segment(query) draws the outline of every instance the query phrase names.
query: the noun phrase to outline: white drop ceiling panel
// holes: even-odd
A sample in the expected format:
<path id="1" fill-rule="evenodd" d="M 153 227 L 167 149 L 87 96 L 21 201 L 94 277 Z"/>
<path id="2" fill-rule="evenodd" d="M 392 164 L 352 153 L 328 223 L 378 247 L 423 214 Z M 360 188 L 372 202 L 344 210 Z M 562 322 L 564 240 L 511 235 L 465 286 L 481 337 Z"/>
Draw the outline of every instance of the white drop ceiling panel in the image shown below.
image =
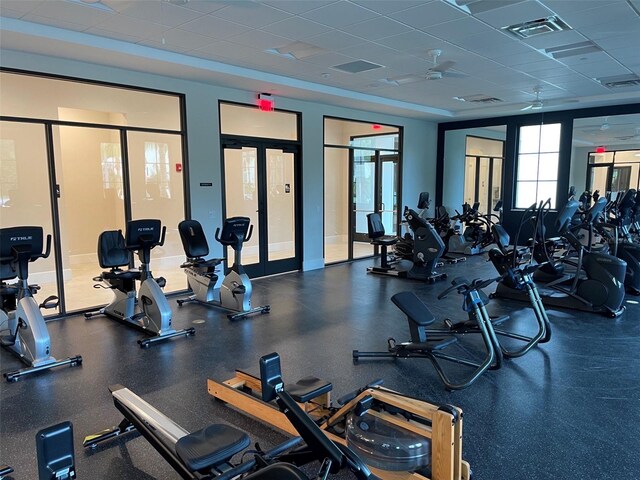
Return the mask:
<path id="1" fill-rule="evenodd" d="M 490 25 L 500 28 L 529 21 L 548 17 L 552 15 L 552 11 L 543 6 L 538 2 L 534 0 L 530 0 L 513 5 L 510 5 L 490 11 L 477 14 L 476 17 Z"/>
<path id="2" fill-rule="evenodd" d="M 431 35 L 441 38 L 445 38 L 450 41 L 454 41 L 458 39 L 473 35 L 494 32 L 493 28 L 490 27 L 482 22 L 471 16 L 465 16 L 465 17 L 455 20 L 442 23 L 421 29 Z"/>
<path id="3" fill-rule="evenodd" d="M 113 15 L 96 25 L 96 27 L 102 29 L 127 35 L 134 34 L 137 36 L 144 38 L 158 35 L 169 29 L 168 27 L 141 19 L 139 19 L 122 15 Z"/>
<path id="4" fill-rule="evenodd" d="M 331 27 L 299 17 L 291 17 L 291 18 L 278 22 L 272 24 L 262 28 L 262 30 L 289 38 L 299 40 L 330 31 Z"/>
<path id="5" fill-rule="evenodd" d="M 214 38 L 225 39 L 231 36 L 245 33 L 251 30 L 251 28 L 210 15 L 206 15 L 184 24 L 179 27 L 180 29 L 207 36 Z"/>
<path id="6" fill-rule="evenodd" d="M 338 28 L 342 27 L 376 17 L 376 13 L 349 2 L 338 2 L 301 14 L 302 17 L 333 28 Z"/>
<path id="7" fill-rule="evenodd" d="M 281 47 L 293 42 L 293 40 L 288 38 L 260 30 L 253 30 L 239 34 L 226 37 L 225 40 L 238 44 L 258 49 L 263 51 L 267 49 Z"/>
<path id="8" fill-rule="evenodd" d="M 342 31 L 334 29 L 322 34 L 311 36 L 306 40 L 309 44 L 330 50 L 338 50 L 360 44 L 365 43 L 365 39 L 358 37 Z"/>
<path id="9" fill-rule="evenodd" d="M 463 18 L 467 15 L 460 10 L 444 2 L 430 2 L 422 5 L 398 12 L 390 14 L 391 17 L 406 24 L 419 29 L 426 28 L 441 23 Z"/>
<path id="10" fill-rule="evenodd" d="M 73 23 L 86 25 L 86 27 L 94 26 L 108 19 L 114 19 L 117 15 L 81 5 L 75 5 L 71 3 L 63 1 L 58 2 L 52 1 L 45 1 L 37 5 L 30 13 L 40 16 L 69 22 Z"/>
<path id="11" fill-rule="evenodd" d="M 350 25 L 342 28 L 346 31 L 365 39 L 370 40 L 376 40 L 382 38 L 412 31 L 412 28 L 394 20 L 383 17 L 379 17 Z"/>
<path id="12" fill-rule="evenodd" d="M 123 14 L 132 17 L 145 20 L 167 26 L 174 27 L 198 18 L 201 14 L 199 12 L 171 4 L 167 2 L 162 2 L 159 9 L 153 2 L 147 1 L 140 1 L 136 2 L 128 2 L 126 6 L 117 10 Z"/>
<path id="13" fill-rule="evenodd" d="M 36 23 L 53 26 L 69 30 L 78 31 L 83 31 L 87 29 L 87 25 L 75 23 L 63 20 L 56 18 L 44 17 L 30 13 L 25 15 L 21 14 L 23 20 Z M 3 9 L 3 15 L 5 12 Z"/>
<path id="14" fill-rule="evenodd" d="M 540 87 L 545 110 L 640 101 L 640 88 L 607 89 L 592 78 L 640 71 L 640 18 L 627 0 L 481 0 L 472 2 L 439 0 L 218 0 L 163 1 L 159 0 L 100 0 L 99 5 L 63 0 L 0 0 L 2 50 L 38 53 L 260 91 L 271 89 L 301 98 L 371 110 L 436 119 L 516 113 L 535 98 L 533 88 Z M 555 14 L 574 28 L 566 32 L 546 33 L 523 40 L 500 30 L 508 24 L 534 20 Z M 301 61 L 267 53 L 265 49 L 282 47 L 297 40 L 326 50 Z M 553 60 L 540 50 L 588 40 L 605 50 Z M 330 67 L 362 59 L 385 67 L 355 74 L 337 71 Z M 454 97 L 476 94 L 495 96 L 505 101 L 497 106 L 458 102 Z M 435 63 L 453 62 L 440 80 L 426 80 L 427 71 L 434 66 L 432 49 L 442 50 Z M 409 75 L 417 76 L 417 82 L 393 86 L 380 80 Z M 279 81 L 263 82 L 261 72 L 280 75 Z M 244 73 L 233 66 L 253 69 Z M 141 46 L 133 50 L 125 42 Z"/>
<path id="15" fill-rule="evenodd" d="M 216 12 L 216 16 L 220 18 L 238 23 L 247 26 L 255 28 L 261 27 L 291 17 L 290 13 L 265 5 L 254 2 L 229 2 L 228 6 Z"/>
<path id="16" fill-rule="evenodd" d="M 336 2 L 338 0 L 291 0 L 283 1 L 274 0 L 264 2 L 265 4 L 295 15 L 298 15 Z"/>

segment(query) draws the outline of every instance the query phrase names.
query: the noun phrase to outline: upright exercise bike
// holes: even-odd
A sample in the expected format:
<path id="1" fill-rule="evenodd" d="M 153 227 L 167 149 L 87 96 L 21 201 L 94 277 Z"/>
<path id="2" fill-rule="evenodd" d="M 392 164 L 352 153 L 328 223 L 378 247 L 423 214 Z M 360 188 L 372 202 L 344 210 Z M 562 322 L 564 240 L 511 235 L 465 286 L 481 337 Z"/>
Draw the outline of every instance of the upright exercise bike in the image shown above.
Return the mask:
<path id="1" fill-rule="evenodd" d="M 51 248 L 51 235 L 47 235 L 46 251 L 42 252 L 43 244 L 43 228 L 33 226 L 21 226 L 0 229 L 0 332 L 6 333 L 0 336 L 0 344 L 19 357 L 29 367 L 4 374 L 8 382 L 15 382 L 22 376 L 64 365 L 76 366 L 82 364 L 82 357 L 78 355 L 58 361 L 51 354 L 50 338 L 46 324 L 40 309 L 56 308 L 58 304 L 58 298 L 50 295 L 40 306 L 34 298 L 34 293 L 41 287 L 28 284 L 28 267 L 29 263 L 49 256 Z M 14 284 L 4 283 L 18 277 L 18 282 Z"/>
<path id="2" fill-rule="evenodd" d="M 270 305 L 251 307 L 252 284 L 242 265 L 241 256 L 243 244 L 249 241 L 252 235 L 253 228 L 248 217 L 233 217 L 225 220 L 223 225 L 222 232 L 217 227 L 215 235 L 216 240 L 224 246 L 230 246 L 234 251 L 234 263 L 225 276 L 222 263 L 224 259 L 216 258 L 207 260 L 203 258 L 209 254 L 209 249 L 205 234 L 200 223 L 195 220 L 183 220 L 178 226 L 187 260 L 182 266 L 188 279 L 188 283 L 193 293 L 189 298 L 176 300 L 179 306 L 187 302 L 196 301 L 203 304 L 220 308 L 232 312 L 227 315 L 230 320 L 240 319 L 252 314 L 259 313 L 263 314 L 270 312 Z"/>
<path id="3" fill-rule="evenodd" d="M 153 343 L 166 340 L 173 337 L 195 335 L 195 328 L 177 330 L 173 329 L 171 308 L 161 288 L 167 283 L 162 276 L 156 280 L 149 269 L 150 253 L 153 248 L 164 244 L 166 228 L 161 226 L 160 220 L 150 219 L 128 221 L 125 240 L 120 230 L 103 232 L 98 239 L 98 257 L 101 268 L 111 268 L 93 280 L 101 282 L 93 287 L 111 289 L 115 295 L 112 302 L 98 311 L 85 313 L 86 318 L 102 314 L 140 330 L 151 336 L 137 341 L 141 348 L 147 348 Z M 123 270 L 119 267 L 129 266 L 132 252 L 137 252 L 141 264 L 139 269 Z M 142 282 L 136 296 L 136 280 Z"/>

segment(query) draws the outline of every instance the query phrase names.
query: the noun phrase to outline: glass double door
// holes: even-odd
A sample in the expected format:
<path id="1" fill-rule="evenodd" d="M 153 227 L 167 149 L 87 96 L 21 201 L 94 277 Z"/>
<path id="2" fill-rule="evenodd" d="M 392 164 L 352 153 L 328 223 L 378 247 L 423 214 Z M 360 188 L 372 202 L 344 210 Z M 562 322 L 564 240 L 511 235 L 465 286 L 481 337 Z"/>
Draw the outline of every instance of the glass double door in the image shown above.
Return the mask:
<path id="1" fill-rule="evenodd" d="M 385 228 L 386 235 L 398 235 L 398 193 L 399 163 L 397 154 L 390 155 L 380 151 L 353 149 L 351 153 L 351 176 L 352 180 L 351 203 L 351 230 L 352 234 L 350 258 L 358 258 L 372 255 L 374 251 L 369 242 L 367 218 L 368 213 L 379 213 Z"/>
<path id="2" fill-rule="evenodd" d="M 483 214 L 491 214 L 498 201 L 502 199 L 502 158 L 493 157 L 467 156 L 466 161 L 464 201 L 470 204 L 479 203 L 478 211 Z"/>
<path id="3" fill-rule="evenodd" d="M 39 225 L 53 238 L 51 256 L 30 264 L 30 282 L 41 285 L 38 300 L 54 294 L 60 298 L 58 311 L 46 310 L 48 315 L 89 309 L 109 302 L 112 295 L 109 290 L 93 288 L 93 279 L 103 270 L 99 265 L 96 248 L 98 236 L 105 230 L 125 230 L 127 219 L 159 218 L 167 229 L 165 245 L 154 248 L 150 264 L 155 275 L 167 278 L 166 291 L 185 289 L 184 275 L 179 267 L 184 257 L 177 229 L 178 222 L 184 218 L 183 181 L 180 169 L 173 164 L 182 165 L 182 144 L 180 135 L 106 128 L 65 126 L 2 121 L 0 125 L 0 193 L 2 226 Z"/>
<path id="4" fill-rule="evenodd" d="M 250 218 L 253 231 L 250 240 L 243 245 L 241 261 L 250 278 L 301 269 L 298 197 L 299 158 L 297 145 L 266 142 L 243 142 L 235 140 L 223 141 L 225 209 L 225 217 L 243 216 Z M 229 265 L 233 264 L 234 254 L 232 248 L 227 247 L 226 255 Z"/>

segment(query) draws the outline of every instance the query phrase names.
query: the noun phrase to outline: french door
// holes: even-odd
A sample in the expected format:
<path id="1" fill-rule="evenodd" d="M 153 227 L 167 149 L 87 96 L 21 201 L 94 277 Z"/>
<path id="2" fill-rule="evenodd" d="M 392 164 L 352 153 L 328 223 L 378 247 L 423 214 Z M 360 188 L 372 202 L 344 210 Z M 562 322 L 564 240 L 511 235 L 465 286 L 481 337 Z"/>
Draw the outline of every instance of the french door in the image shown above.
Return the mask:
<path id="1" fill-rule="evenodd" d="M 502 158 L 495 157 L 473 156 L 466 156 L 464 201 L 470 204 L 479 203 L 478 211 L 483 214 L 491 214 L 495 206 L 502 196 L 502 170 L 503 162 Z"/>
<path id="2" fill-rule="evenodd" d="M 356 258 L 373 255 L 374 251 L 369 242 L 367 223 L 367 214 L 372 213 L 380 213 L 387 235 L 398 235 L 397 202 L 398 196 L 399 158 L 397 154 L 386 154 L 378 150 L 352 149 L 350 153 L 351 186 L 351 227 L 350 258 Z"/>
<path id="3" fill-rule="evenodd" d="M 301 246 L 298 188 L 299 184 L 299 148 L 297 144 L 282 143 L 273 141 L 222 139 L 225 209 L 225 218 L 236 216 L 250 217 L 253 228 L 253 234 L 249 241 L 244 244 L 242 252 L 242 263 L 249 276 L 257 277 L 301 269 Z M 228 263 L 232 264 L 234 256 L 233 250 L 228 246 L 226 254 Z"/>

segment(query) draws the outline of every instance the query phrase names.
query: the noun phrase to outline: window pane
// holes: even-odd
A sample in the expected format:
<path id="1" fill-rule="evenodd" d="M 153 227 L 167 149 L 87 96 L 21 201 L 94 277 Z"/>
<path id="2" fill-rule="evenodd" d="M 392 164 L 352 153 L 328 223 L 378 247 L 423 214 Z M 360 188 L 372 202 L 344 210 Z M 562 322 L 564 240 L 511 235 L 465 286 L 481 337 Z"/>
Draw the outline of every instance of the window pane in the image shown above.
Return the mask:
<path id="1" fill-rule="evenodd" d="M 350 143 L 352 147 L 358 147 L 391 150 L 398 150 L 398 146 L 399 134 L 392 134 L 390 135 L 372 135 L 354 138 Z"/>
<path id="2" fill-rule="evenodd" d="M 151 254 L 150 268 L 156 278 L 163 276 L 166 280 L 165 292 L 185 289 L 185 278 L 180 266 L 184 260 L 184 252 L 177 228 L 178 223 L 184 219 L 183 175 L 181 167 L 183 161 L 181 135 L 158 134 L 143 132 L 128 132 L 127 137 L 128 144 L 132 219 L 160 219 L 166 230 L 165 245 L 155 247 Z"/>
<path id="3" fill-rule="evenodd" d="M 523 153 L 533 153 L 539 151 L 540 133 L 540 125 L 532 125 L 530 126 L 524 126 L 520 128 L 519 143 L 519 147 L 518 152 L 522 154 Z"/>
<path id="4" fill-rule="evenodd" d="M 555 210 L 556 204 L 557 186 L 557 182 L 551 181 L 538 182 L 537 201 L 545 201 L 550 198 L 551 200 L 551 208 Z"/>
<path id="5" fill-rule="evenodd" d="M 518 175 L 517 177 L 518 181 L 529 180 L 536 181 L 538 174 L 538 153 L 534 154 L 527 154 L 519 156 L 518 165 Z"/>
<path id="6" fill-rule="evenodd" d="M 324 125 L 324 143 L 328 145 L 337 145 L 350 146 L 352 136 L 377 135 L 387 133 L 391 134 L 400 132 L 397 127 L 376 124 L 364 122 L 359 122 L 337 119 L 325 118 Z"/>
<path id="7" fill-rule="evenodd" d="M 613 163 L 613 152 L 607 152 L 605 153 L 589 153 L 589 163 Z"/>
<path id="8" fill-rule="evenodd" d="M 349 150 L 340 148 L 324 148 L 324 187 L 325 191 L 324 198 L 324 224 L 325 232 L 324 236 L 325 256 L 325 261 L 329 263 L 348 259 L 349 201 L 348 187 L 349 183 Z"/>
<path id="9" fill-rule="evenodd" d="M 591 167 L 590 178 L 590 186 L 589 190 L 592 192 L 598 190 L 601 192 L 605 192 L 607 188 L 607 180 L 609 169 L 612 168 L 608 166 L 606 167 Z"/>
<path id="10" fill-rule="evenodd" d="M 615 151 L 615 163 L 626 162 L 640 162 L 640 150 L 630 150 L 626 151 Z M 613 152 L 609 152 L 609 155 L 613 155 Z"/>
<path id="11" fill-rule="evenodd" d="M 476 173 L 476 157 L 466 157 L 465 170 L 464 175 L 464 203 L 467 203 L 471 205 L 475 202 L 475 195 Z"/>
<path id="12" fill-rule="evenodd" d="M 540 153 L 539 165 L 538 178 L 540 180 L 557 180 L 558 171 L 559 153 Z"/>
<path id="13" fill-rule="evenodd" d="M 178 96 L 152 93 L 137 90 L 97 85 L 75 81 L 62 80 L 4 72 L 0 74 L 0 111 L 2 115 L 30 118 L 98 123 L 106 125 L 115 125 L 153 128 L 179 131 L 181 127 L 180 120 L 180 101 Z"/>
<path id="14" fill-rule="evenodd" d="M 475 156 L 498 157 L 503 157 L 503 141 L 485 138 L 480 138 L 472 136 L 466 136 L 466 154 Z"/>
<path id="15" fill-rule="evenodd" d="M 561 124 L 549 124 L 547 125 L 542 125 L 541 131 L 540 148 L 540 152 L 555 152 L 559 151 L 560 140 Z"/>
<path id="16" fill-rule="evenodd" d="M 220 128 L 222 134 L 229 134 L 265 138 L 292 140 L 298 140 L 298 136 L 297 121 L 298 115 L 294 113 L 275 111 L 268 112 L 260 110 L 255 106 L 247 106 L 222 103 L 220 106 Z"/>
<path id="17" fill-rule="evenodd" d="M 536 182 L 517 182 L 516 197 L 516 208 L 526 208 L 536 202 Z"/>

